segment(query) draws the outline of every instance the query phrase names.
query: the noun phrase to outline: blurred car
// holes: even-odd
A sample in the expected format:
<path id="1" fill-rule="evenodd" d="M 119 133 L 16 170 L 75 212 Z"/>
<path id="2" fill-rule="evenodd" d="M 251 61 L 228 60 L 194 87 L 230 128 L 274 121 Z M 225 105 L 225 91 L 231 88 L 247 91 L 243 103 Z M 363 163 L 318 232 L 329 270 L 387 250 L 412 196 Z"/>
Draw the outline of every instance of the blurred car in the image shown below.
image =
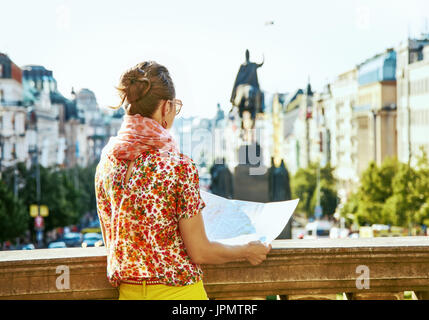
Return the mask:
<path id="1" fill-rule="evenodd" d="M 66 243 L 63 241 L 57 241 L 55 242 L 51 242 L 48 246 L 48 248 L 67 248 Z"/>
<path id="2" fill-rule="evenodd" d="M 393 226 L 390 229 L 390 236 L 396 237 L 397 236 L 406 236 L 408 235 L 406 231 L 403 227 Z"/>
<path id="3" fill-rule="evenodd" d="M 329 238 L 334 239 L 342 238 L 346 238 L 349 236 L 350 230 L 346 228 L 331 227 L 329 234 Z"/>
<path id="4" fill-rule="evenodd" d="M 350 233 L 348 237 L 352 239 L 358 239 L 359 237 L 359 233 L 357 232 L 352 232 L 354 233 Z"/>
<path id="5" fill-rule="evenodd" d="M 332 227 L 332 223 L 328 221 L 321 220 L 317 220 L 315 221 L 309 222 L 305 227 L 306 232 L 304 236 L 304 240 L 305 239 L 329 238 L 330 230 Z"/>
<path id="6" fill-rule="evenodd" d="M 359 228 L 359 238 L 373 238 L 374 236 L 374 230 L 369 226 L 363 226 Z"/>
<path id="7" fill-rule="evenodd" d="M 388 237 L 389 235 L 389 231 L 390 227 L 388 225 L 380 224 L 373 224 L 371 227 L 373 231 L 373 236 L 376 237 Z"/>
<path id="8" fill-rule="evenodd" d="M 103 246 L 104 244 L 103 239 L 101 234 L 97 233 L 85 233 L 83 237 L 82 247 L 96 247 Z"/>
<path id="9" fill-rule="evenodd" d="M 65 234 L 64 234 L 62 238 L 61 239 L 66 245 L 68 247 L 80 247 L 82 242 L 82 236 L 80 233 L 74 232 L 70 232 Z"/>
<path id="10" fill-rule="evenodd" d="M 100 223 L 98 219 L 95 220 L 90 222 L 86 228 L 82 229 L 81 233 L 83 234 L 92 233 L 101 233 Z"/>
<path id="11" fill-rule="evenodd" d="M 31 242 L 30 244 L 26 244 L 21 247 L 21 250 L 34 250 L 35 248 L 35 247 Z"/>

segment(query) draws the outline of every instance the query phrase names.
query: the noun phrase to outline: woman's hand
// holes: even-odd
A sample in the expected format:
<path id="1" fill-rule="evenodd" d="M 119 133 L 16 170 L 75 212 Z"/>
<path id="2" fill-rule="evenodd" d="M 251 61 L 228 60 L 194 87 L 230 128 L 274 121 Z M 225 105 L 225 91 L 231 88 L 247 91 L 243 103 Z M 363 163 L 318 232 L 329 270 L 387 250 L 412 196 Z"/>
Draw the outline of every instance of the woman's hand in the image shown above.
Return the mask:
<path id="1" fill-rule="evenodd" d="M 266 256 L 268 253 L 272 248 L 271 244 L 267 245 L 265 245 L 259 241 L 252 241 L 247 244 L 247 254 L 246 259 L 253 265 L 257 265 L 261 263 L 265 260 L 266 260 Z"/>

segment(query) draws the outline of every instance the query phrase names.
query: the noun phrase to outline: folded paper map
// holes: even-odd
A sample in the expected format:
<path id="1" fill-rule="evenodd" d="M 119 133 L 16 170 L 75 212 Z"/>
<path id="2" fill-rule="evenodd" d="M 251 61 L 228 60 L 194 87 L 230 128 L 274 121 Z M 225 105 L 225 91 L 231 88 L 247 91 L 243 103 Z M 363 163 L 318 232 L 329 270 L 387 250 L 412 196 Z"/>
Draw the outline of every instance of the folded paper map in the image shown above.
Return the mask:
<path id="1" fill-rule="evenodd" d="M 202 212 L 207 236 L 210 240 L 232 245 L 235 244 L 245 244 L 251 241 L 259 240 L 265 243 L 270 243 L 280 234 L 287 224 L 291 217 L 300 199 L 284 201 L 265 203 L 227 199 L 201 190 L 200 193 L 206 205 Z"/>

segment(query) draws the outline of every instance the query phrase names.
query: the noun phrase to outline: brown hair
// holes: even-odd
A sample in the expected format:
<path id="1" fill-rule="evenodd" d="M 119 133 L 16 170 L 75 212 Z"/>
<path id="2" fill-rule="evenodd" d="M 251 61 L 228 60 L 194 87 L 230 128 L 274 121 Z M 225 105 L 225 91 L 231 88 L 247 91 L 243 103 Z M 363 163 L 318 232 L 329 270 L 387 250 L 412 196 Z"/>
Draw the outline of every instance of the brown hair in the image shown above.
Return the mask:
<path id="1" fill-rule="evenodd" d="M 151 117 L 158 106 L 160 100 L 171 100 L 175 98 L 175 90 L 174 85 L 167 68 L 153 61 L 148 61 L 140 63 L 126 71 L 122 75 L 117 89 L 121 98 L 121 103 L 116 107 L 110 108 L 117 109 L 127 103 L 124 107 L 126 114 L 131 115 L 139 114 L 145 117 Z"/>

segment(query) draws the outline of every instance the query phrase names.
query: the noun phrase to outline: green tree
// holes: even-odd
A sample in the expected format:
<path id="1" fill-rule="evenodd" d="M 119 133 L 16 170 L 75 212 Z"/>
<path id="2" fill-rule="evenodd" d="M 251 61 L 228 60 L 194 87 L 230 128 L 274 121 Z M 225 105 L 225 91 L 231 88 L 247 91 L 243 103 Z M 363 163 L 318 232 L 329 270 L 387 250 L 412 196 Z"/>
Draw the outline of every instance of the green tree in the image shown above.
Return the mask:
<path id="1" fill-rule="evenodd" d="M 28 229 L 29 214 L 23 202 L 13 194 L 12 190 L 6 185 L 5 181 L 0 181 L 0 243 L 8 240 L 14 242 L 14 239 L 23 235 Z"/>
<path id="2" fill-rule="evenodd" d="M 423 148 L 420 148 L 421 153 L 417 160 L 417 166 L 419 174 L 416 183 L 416 192 L 420 202 L 420 207 L 415 214 L 416 215 L 415 220 L 419 223 L 429 226 L 429 159 L 427 154 Z"/>
<path id="3" fill-rule="evenodd" d="M 299 198 L 300 200 L 298 204 L 297 211 L 299 211 L 306 214 L 307 218 L 312 215 L 310 211 L 311 200 L 313 193 L 316 188 L 317 180 L 316 176 L 311 168 L 300 168 L 293 177 L 291 183 L 293 198 Z"/>
<path id="4" fill-rule="evenodd" d="M 291 185 L 294 198 L 299 198 L 300 200 L 298 207 L 298 211 L 305 213 L 307 217 L 313 216 L 317 201 L 317 171 L 318 163 L 311 163 L 309 167 L 305 168 L 300 168 L 292 179 Z M 337 206 L 337 190 L 336 186 L 337 182 L 333 174 L 334 169 L 328 164 L 327 166 L 320 168 L 320 203 L 323 209 L 323 213 L 327 215 L 331 215 L 334 213 Z"/>
<path id="5" fill-rule="evenodd" d="M 49 216 L 45 218 L 45 230 L 48 231 L 58 227 L 63 227 L 68 225 L 75 224 L 79 221 L 80 215 L 79 208 L 77 205 L 78 198 L 78 193 L 70 184 L 65 174 L 59 170 L 55 170 L 41 167 L 41 204 L 47 205 L 49 209 Z"/>
<path id="6" fill-rule="evenodd" d="M 323 213 L 330 216 L 334 214 L 338 203 L 337 196 L 337 190 L 334 184 L 328 184 L 326 180 L 321 180 L 320 185 L 320 204 L 323 209 Z M 314 213 L 317 205 L 317 192 L 313 192 L 312 199 L 310 205 L 310 213 Z"/>
<path id="7" fill-rule="evenodd" d="M 77 167 L 69 169 L 51 168 L 45 168 L 40 165 L 40 179 L 41 193 L 40 204 L 48 206 L 49 210 L 49 216 L 45 218 L 45 232 L 53 229 L 78 223 L 83 215 L 88 212 L 95 212 L 96 208 L 94 178 L 97 162 L 85 168 Z M 29 206 L 37 203 L 36 180 L 36 170 L 35 165 L 28 169 L 24 163 L 18 163 L 15 173 L 15 167 L 4 169 L 3 176 L 0 205 L 0 226 L 2 234 L 0 240 L 6 237 L 13 238 L 21 235 L 29 229 L 34 237 L 34 219 L 29 216 Z M 14 198 L 12 193 L 16 185 L 18 193 L 18 200 Z M 23 212 L 24 218 L 19 214 Z M 11 212 L 19 212 L 12 215 Z M 8 186 L 7 191 L 4 186 Z M 16 227 L 7 227 L 16 225 Z"/>
<path id="8" fill-rule="evenodd" d="M 87 167 L 81 168 L 79 170 L 79 190 L 80 194 L 79 197 L 79 201 L 82 205 L 80 209 L 82 213 L 91 212 L 96 212 L 96 201 L 94 180 L 97 163 L 96 161 Z"/>
<path id="9" fill-rule="evenodd" d="M 356 211 L 358 223 L 360 224 L 391 223 L 389 219 L 390 213 L 383 210 L 384 205 L 388 198 L 392 196 L 393 192 L 392 182 L 395 175 L 401 165 L 396 158 L 387 158 L 379 168 L 374 162 L 370 163 L 367 169 L 362 173 L 361 184 L 355 197 L 360 201 Z"/>
<path id="10" fill-rule="evenodd" d="M 391 196 L 385 201 L 385 205 L 383 207 L 384 219 L 383 223 L 404 226 L 408 226 L 415 223 L 415 214 L 420 207 L 421 204 L 416 193 L 415 185 L 418 175 L 417 171 L 405 164 L 402 164 L 392 181 L 392 185 L 393 191 Z"/>
<path id="11" fill-rule="evenodd" d="M 421 153 L 416 159 L 417 165 L 414 169 L 407 164 L 399 162 L 396 158 L 388 158 L 379 167 L 372 161 L 362 175 L 361 183 L 356 193 L 352 195 L 342 209 L 341 214 L 346 217 L 350 217 L 350 214 L 354 215 L 360 225 L 367 224 L 387 224 L 406 227 L 411 227 L 416 224 L 429 223 L 429 164 L 427 155 L 422 148 Z"/>
<path id="12" fill-rule="evenodd" d="M 417 224 L 422 224 L 429 217 L 427 207 L 429 200 L 429 165 L 427 156 L 422 148 L 421 153 L 417 158 L 417 165 L 415 168 L 408 166 L 408 164 L 401 163 L 392 181 L 392 195 L 387 199 L 383 208 L 386 223 L 407 227 L 412 227 Z"/>
<path id="13" fill-rule="evenodd" d="M 82 200 L 84 192 L 80 192 L 75 187 L 72 179 L 65 169 L 51 168 L 45 168 L 40 165 L 40 180 L 41 192 L 40 205 L 46 205 L 49 209 L 49 216 L 45 218 L 45 231 L 77 223 L 82 215 L 85 204 Z M 30 205 L 37 204 L 36 170 L 35 165 L 27 169 L 25 164 L 21 163 L 17 165 L 18 175 L 16 179 L 12 168 L 6 170 L 3 174 L 8 185 L 13 185 L 14 181 L 19 180 L 19 184 L 18 191 L 19 197 L 24 204 L 28 213 Z M 33 233 L 34 219 L 29 219 L 28 229 Z M 85 179 L 90 179 L 90 176 Z"/>

